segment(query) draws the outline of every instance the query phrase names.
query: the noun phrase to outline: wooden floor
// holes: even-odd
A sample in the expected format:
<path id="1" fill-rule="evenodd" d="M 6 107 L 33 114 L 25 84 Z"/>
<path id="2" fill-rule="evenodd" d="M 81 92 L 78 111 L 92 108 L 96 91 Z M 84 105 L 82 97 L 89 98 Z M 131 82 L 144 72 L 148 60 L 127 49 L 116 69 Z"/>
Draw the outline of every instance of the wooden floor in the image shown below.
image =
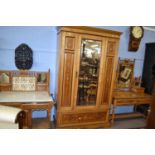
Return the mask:
<path id="1" fill-rule="evenodd" d="M 109 129 L 141 129 L 145 128 L 146 124 L 146 120 L 143 118 L 132 118 L 130 119 L 119 119 L 114 122 Z M 46 118 L 38 118 L 40 119 L 36 118 L 38 119 L 33 119 L 33 127 L 31 128 L 36 129 L 48 129 L 48 122 Z M 55 129 L 55 125 L 52 121 L 51 123 L 51 125 L 50 129 Z"/>
<path id="2" fill-rule="evenodd" d="M 48 119 L 46 118 L 38 118 L 36 119 L 37 118 L 33 119 L 33 123 L 31 124 L 33 124 L 32 128 L 35 129 L 49 129 Z M 52 122 L 51 121 L 50 128 L 51 129 L 55 129 L 55 124 Z"/>
<path id="3" fill-rule="evenodd" d="M 36 119 L 37 118 L 33 119 L 32 124 L 33 124 L 32 128 L 35 129 L 48 129 L 48 122 L 47 118 L 38 118 Z"/>
<path id="4" fill-rule="evenodd" d="M 127 118 L 129 119 L 119 119 L 114 122 L 111 126 L 111 129 L 141 129 L 145 128 L 146 124 L 146 119 L 142 118 L 129 118 L 131 119 Z"/>

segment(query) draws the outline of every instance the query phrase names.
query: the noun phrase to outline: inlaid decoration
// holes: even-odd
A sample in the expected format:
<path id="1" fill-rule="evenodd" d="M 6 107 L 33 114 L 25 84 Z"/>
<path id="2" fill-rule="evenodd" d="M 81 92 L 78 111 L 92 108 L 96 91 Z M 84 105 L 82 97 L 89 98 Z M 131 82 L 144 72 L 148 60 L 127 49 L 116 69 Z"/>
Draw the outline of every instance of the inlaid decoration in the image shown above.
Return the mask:
<path id="1" fill-rule="evenodd" d="M 69 37 L 69 36 L 65 38 L 65 49 L 72 50 L 74 50 L 75 46 L 74 48 L 75 44 L 75 38 L 73 37 Z"/>
<path id="2" fill-rule="evenodd" d="M 108 48 L 107 52 L 109 52 L 106 54 L 110 55 L 114 55 L 115 53 L 116 46 L 116 42 L 112 41 L 109 41 L 108 44 Z"/>

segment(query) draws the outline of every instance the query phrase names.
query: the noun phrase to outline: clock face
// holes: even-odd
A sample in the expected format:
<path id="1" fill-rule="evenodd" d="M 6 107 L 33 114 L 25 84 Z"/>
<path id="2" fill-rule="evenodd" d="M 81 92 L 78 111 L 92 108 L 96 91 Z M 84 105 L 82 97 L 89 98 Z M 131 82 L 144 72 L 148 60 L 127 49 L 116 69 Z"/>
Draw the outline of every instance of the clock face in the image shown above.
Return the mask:
<path id="1" fill-rule="evenodd" d="M 139 26 L 134 26 L 136 27 L 133 27 L 132 31 L 132 35 L 136 38 L 138 39 L 142 37 L 143 33 L 143 29 Z"/>

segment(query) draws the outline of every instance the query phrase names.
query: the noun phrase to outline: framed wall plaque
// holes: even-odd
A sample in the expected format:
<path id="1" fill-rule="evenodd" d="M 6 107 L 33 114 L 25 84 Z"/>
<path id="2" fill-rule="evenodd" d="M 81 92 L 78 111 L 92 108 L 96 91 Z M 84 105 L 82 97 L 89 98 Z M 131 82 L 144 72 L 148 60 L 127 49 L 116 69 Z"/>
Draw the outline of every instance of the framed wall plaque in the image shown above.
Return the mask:
<path id="1" fill-rule="evenodd" d="M 31 48 L 26 44 L 22 44 L 18 46 L 15 50 L 15 64 L 18 69 L 22 70 L 26 70 L 31 69 L 33 62 L 33 53 Z"/>

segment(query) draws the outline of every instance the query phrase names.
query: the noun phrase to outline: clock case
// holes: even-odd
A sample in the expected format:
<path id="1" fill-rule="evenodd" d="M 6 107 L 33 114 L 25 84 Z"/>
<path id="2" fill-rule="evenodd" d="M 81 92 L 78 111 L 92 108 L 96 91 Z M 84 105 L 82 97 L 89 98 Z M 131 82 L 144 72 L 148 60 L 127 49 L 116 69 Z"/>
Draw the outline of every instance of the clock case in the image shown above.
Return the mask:
<path id="1" fill-rule="evenodd" d="M 133 34 L 132 33 L 134 26 L 131 26 L 130 29 L 130 34 L 129 38 L 130 36 L 129 41 L 128 51 L 135 52 L 138 50 L 141 40 L 142 39 L 144 34 L 144 30 L 142 26 L 140 26 L 142 30 L 142 36 L 139 38 L 135 38 Z"/>

